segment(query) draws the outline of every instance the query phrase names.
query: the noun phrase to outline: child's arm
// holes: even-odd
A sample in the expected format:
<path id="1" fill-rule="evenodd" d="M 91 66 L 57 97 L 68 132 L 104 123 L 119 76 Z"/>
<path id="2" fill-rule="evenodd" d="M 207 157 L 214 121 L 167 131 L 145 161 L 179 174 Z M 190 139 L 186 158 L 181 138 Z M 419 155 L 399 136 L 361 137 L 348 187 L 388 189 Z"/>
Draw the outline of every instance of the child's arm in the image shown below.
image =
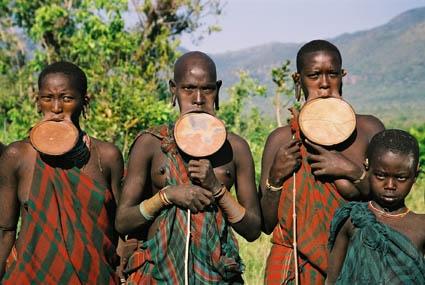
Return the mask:
<path id="1" fill-rule="evenodd" d="M 334 243 L 333 247 L 330 251 L 328 262 L 328 268 L 327 275 L 326 284 L 335 284 L 336 281 L 339 275 L 343 265 L 348 247 L 352 231 L 353 226 L 351 222 L 350 218 L 348 218 L 338 233 Z"/>

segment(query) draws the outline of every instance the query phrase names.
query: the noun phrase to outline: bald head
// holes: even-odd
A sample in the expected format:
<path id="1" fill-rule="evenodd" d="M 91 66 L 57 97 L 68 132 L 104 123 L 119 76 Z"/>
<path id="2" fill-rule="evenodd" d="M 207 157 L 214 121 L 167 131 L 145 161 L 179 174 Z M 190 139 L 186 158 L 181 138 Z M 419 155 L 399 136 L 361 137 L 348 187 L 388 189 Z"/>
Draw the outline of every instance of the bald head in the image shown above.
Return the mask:
<path id="1" fill-rule="evenodd" d="M 206 54 L 199 51 L 192 51 L 185 54 L 178 58 L 174 65 L 174 80 L 177 84 L 180 81 L 189 68 L 196 66 L 204 70 L 208 73 L 210 77 L 214 78 L 214 82 L 217 78 L 216 73 L 216 67 L 214 61 Z"/>

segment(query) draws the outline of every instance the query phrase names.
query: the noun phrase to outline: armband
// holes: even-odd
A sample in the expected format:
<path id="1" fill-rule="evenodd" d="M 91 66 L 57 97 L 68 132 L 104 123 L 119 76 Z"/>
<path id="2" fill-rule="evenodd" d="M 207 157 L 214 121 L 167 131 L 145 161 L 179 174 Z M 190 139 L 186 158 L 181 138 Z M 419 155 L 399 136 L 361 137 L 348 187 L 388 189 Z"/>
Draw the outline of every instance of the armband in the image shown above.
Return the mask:
<path id="1" fill-rule="evenodd" d="M 269 182 L 268 177 L 266 180 L 266 184 L 265 186 L 266 190 L 274 192 L 281 191 L 283 189 L 283 185 L 279 187 L 272 186 Z"/>
<path id="2" fill-rule="evenodd" d="M 238 203 L 238 201 L 233 198 L 230 193 L 226 188 L 224 185 L 219 191 L 218 191 L 220 195 L 216 198 L 220 207 L 227 217 L 228 221 L 231 223 L 236 223 L 242 220 L 245 215 L 246 211 L 246 210 L 243 206 Z M 223 191 L 224 188 L 224 193 Z"/>
<path id="3" fill-rule="evenodd" d="M 150 221 L 154 219 L 156 214 L 165 206 L 171 205 L 172 204 L 169 200 L 164 191 L 166 187 L 159 191 L 152 197 L 143 201 L 139 204 L 139 210 L 142 216 L 148 221 Z"/>

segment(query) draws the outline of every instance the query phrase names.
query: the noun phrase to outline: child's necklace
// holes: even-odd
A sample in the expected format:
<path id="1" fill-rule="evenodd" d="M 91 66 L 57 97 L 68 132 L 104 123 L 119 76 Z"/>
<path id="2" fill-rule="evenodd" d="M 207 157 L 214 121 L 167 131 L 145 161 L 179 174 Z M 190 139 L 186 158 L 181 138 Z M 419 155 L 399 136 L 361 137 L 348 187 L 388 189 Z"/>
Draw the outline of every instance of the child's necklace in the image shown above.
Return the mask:
<path id="1" fill-rule="evenodd" d="M 392 214 L 389 212 L 381 210 L 377 208 L 373 205 L 372 201 L 368 201 L 370 202 L 368 203 L 370 207 L 371 208 L 379 215 L 383 217 L 394 218 L 401 218 L 407 215 L 410 211 L 410 209 L 406 208 L 407 209 L 403 212 L 396 214 Z"/>

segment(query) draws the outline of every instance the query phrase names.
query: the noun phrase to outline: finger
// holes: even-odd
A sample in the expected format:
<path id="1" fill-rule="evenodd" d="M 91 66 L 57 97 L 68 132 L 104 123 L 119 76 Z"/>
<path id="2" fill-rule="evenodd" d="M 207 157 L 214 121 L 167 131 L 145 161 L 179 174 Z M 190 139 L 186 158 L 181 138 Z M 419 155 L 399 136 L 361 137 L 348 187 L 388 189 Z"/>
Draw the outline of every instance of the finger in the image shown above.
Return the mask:
<path id="1" fill-rule="evenodd" d="M 315 170 L 324 169 L 324 167 L 323 163 L 319 162 L 314 162 L 316 163 L 312 163 L 311 162 L 310 167 Z"/>
<path id="2" fill-rule="evenodd" d="M 200 187 L 198 187 L 199 189 L 199 194 L 200 194 L 206 197 L 207 199 L 212 200 L 213 200 L 213 196 L 211 192 L 211 191 L 205 189 Z"/>
<path id="3" fill-rule="evenodd" d="M 292 154 L 293 153 L 299 153 L 300 151 L 300 147 L 297 145 L 295 145 L 287 149 L 287 152 Z"/>
<path id="4" fill-rule="evenodd" d="M 300 139 L 296 139 L 292 138 L 289 142 L 289 145 L 295 145 L 301 143 L 301 140 Z"/>
<path id="5" fill-rule="evenodd" d="M 199 161 L 197 160 L 192 160 L 194 159 L 190 160 L 189 159 L 188 166 L 191 167 L 199 167 L 201 165 Z"/>
<path id="6" fill-rule="evenodd" d="M 198 199 L 195 199 L 191 202 L 193 202 L 193 204 L 197 211 L 202 211 L 204 208 L 204 206 L 202 202 Z"/>
<path id="7" fill-rule="evenodd" d="M 325 169 L 318 169 L 314 171 L 313 170 L 313 175 L 318 176 L 326 175 L 326 173 Z"/>
<path id="8" fill-rule="evenodd" d="M 306 139 L 305 142 L 314 149 L 320 153 L 326 152 L 327 150 L 321 146 L 318 145 L 313 143 Z"/>
<path id="9" fill-rule="evenodd" d="M 309 162 L 314 161 L 312 162 L 317 162 L 322 161 L 322 156 L 320 155 L 309 154 L 307 157 L 307 159 Z"/>
<path id="10" fill-rule="evenodd" d="M 212 197 L 210 198 L 206 197 L 208 196 L 203 195 L 199 195 L 199 200 L 202 204 L 204 207 L 210 205 L 212 202 Z"/>

